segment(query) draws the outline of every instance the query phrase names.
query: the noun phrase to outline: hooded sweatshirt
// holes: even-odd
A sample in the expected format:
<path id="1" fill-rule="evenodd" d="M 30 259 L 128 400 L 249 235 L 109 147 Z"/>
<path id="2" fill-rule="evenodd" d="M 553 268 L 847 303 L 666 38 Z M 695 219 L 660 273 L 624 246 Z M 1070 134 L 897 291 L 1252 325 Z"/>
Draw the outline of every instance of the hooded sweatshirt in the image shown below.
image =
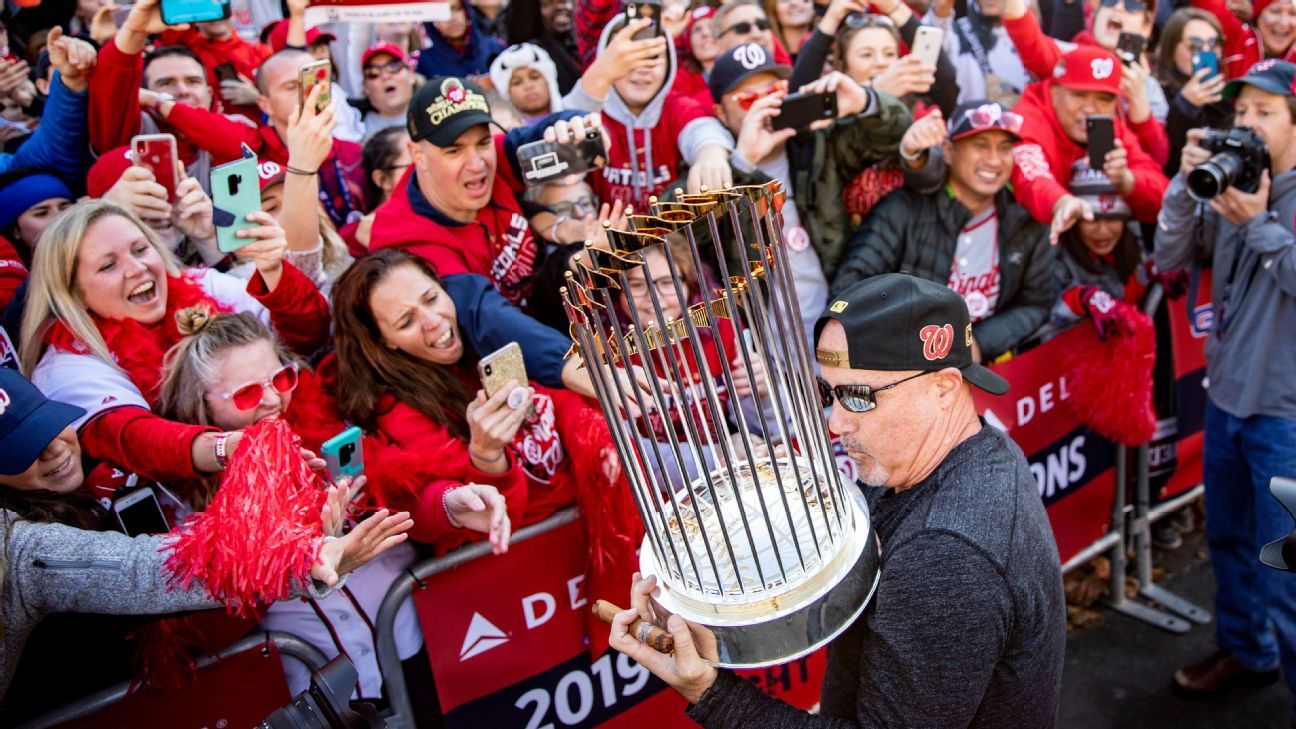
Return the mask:
<path id="1" fill-rule="evenodd" d="M 463 2 L 462 6 L 466 16 L 467 30 L 462 47 L 445 39 L 432 21 L 425 23 L 424 28 L 431 45 L 420 52 L 416 68 L 417 72 L 427 78 L 444 75 L 464 77 L 489 74 L 491 60 L 504 49 L 501 39 L 483 34 L 475 20 L 475 13 L 470 2 Z"/>
<path id="2" fill-rule="evenodd" d="M 614 87 L 602 103 L 587 94 L 579 83 L 565 100 L 569 107 L 589 112 L 602 112 L 602 121 L 610 141 L 609 158 L 601 173 L 591 175 L 589 181 L 595 192 L 604 203 L 620 200 L 640 210 L 647 209 L 649 196 L 661 195 L 672 181 L 678 179 L 681 163 L 692 164 L 705 146 L 718 145 L 731 153 L 734 148 L 733 138 L 711 111 L 693 99 L 671 94 L 677 67 L 674 45 L 667 43 L 667 73 L 657 93 L 639 114 L 633 114 Z M 624 15 L 605 26 L 599 45 L 599 53 L 603 52 L 610 39 L 624 24 Z"/>

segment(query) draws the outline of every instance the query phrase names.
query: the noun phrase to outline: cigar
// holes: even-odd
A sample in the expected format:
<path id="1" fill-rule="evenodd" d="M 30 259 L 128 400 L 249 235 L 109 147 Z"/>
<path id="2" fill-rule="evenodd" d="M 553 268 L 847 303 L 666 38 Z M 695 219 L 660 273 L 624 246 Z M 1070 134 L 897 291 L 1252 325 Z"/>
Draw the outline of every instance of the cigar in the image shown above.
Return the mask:
<path id="1" fill-rule="evenodd" d="M 672 654 L 674 650 L 673 638 L 668 632 L 637 617 L 629 627 L 630 634 L 636 636 L 639 641 L 659 652 L 665 654 Z M 604 600 L 596 600 L 591 611 L 599 618 L 610 625 L 618 613 L 624 609 Z"/>

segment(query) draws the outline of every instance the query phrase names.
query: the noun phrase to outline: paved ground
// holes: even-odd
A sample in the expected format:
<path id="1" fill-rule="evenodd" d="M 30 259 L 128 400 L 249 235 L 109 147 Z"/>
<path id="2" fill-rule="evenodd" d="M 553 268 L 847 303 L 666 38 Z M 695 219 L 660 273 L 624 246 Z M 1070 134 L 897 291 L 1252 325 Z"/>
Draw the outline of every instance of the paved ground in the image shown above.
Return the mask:
<path id="1" fill-rule="evenodd" d="M 1185 635 L 1175 635 L 1104 609 L 1102 620 L 1091 626 L 1070 631 L 1058 727 L 1070 729 L 1110 729 L 1168 727 L 1179 729 L 1285 729 L 1292 725 L 1289 694 L 1283 682 L 1260 689 L 1246 689 L 1217 699 L 1193 701 L 1177 698 L 1170 690 L 1170 677 L 1176 668 L 1208 655 L 1213 649 L 1213 625 L 1195 626 Z M 1186 540 L 1183 547 L 1168 553 L 1157 552 L 1157 564 L 1165 567 L 1170 574 L 1161 584 L 1210 610 L 1214 594 L 1214 581 L 1200 532 Z"/>

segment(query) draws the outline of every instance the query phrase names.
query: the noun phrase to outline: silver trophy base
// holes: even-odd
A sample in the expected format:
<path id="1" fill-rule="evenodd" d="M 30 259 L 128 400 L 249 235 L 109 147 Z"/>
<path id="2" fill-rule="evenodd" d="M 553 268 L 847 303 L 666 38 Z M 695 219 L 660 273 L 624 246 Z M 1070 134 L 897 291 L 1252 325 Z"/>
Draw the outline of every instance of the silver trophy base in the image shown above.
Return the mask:
<path id="1" fill-rule="evenodd" d="M 699 637 L 696 628 L 694 633 L 699 652 L 715 666 L 726 668 L 756 668 L 784 663 L 812 653 L 840 634 L 859 617 L 871 598 L 880 578 L 879 547 L 868 517 L 868 508 L 857 488 L 847 487 L 854 521 L 836 558 L 792 594 L 785 594 L 736 605 L 719 605 L 699 602 L 671 589 L 666 573 L 657 563 L 647 542 L 640 551 L 640 570 L 645 575 L 657 575 L 662 594 L 654 599 L 660 615 L 675 613 L 710 632 L 710 636 Z"/>

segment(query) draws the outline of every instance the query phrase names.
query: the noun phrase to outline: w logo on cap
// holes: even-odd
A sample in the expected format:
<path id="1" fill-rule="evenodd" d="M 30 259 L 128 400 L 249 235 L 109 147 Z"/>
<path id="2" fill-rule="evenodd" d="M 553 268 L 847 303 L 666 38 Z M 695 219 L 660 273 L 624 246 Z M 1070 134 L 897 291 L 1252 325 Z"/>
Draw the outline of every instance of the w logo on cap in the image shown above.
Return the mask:
<path id="1" fill-rule="evenodd" d="M 953 330 L 952 325 L 946 324 L 942 326 L 928 325 L 920 329 L 919 336 L 923 343 L 923 355 L 926 360 L 933 361 L 943 359 L 949 354 L 953 340 Z"/>
<path id="2" fill-rule="evenodd" d="M 10 397 L 6 390 L 0 388 L 0 417 L 4 414 L 11 401 Z"/>
<path id="3" fill-rule="evenodd" d="M 258 171 L 260 180 L 269 180 L 273 179 L 283 171 L 281 166 L 277 163 L 273 161 L 266 161 L 258 164 Z"/>
<path id="4" fill-rule="evenodd" d="M 738 47 L 733 52 L 733 58 L 747 70 L 754 70 L 766 64 L 767 60 L 767 56 L 765 50 L 760 46 L 754 43 L 749 43 Z"/>
<path id="5" fill-rule="evenodd" d="M 1090 65 L 1093 78 L 1097 80 L 1102 80 L 1111 76 L 1114 70 L 1114 60 L 1111 58 L 1096 58 L 1091 61 Z"/>

